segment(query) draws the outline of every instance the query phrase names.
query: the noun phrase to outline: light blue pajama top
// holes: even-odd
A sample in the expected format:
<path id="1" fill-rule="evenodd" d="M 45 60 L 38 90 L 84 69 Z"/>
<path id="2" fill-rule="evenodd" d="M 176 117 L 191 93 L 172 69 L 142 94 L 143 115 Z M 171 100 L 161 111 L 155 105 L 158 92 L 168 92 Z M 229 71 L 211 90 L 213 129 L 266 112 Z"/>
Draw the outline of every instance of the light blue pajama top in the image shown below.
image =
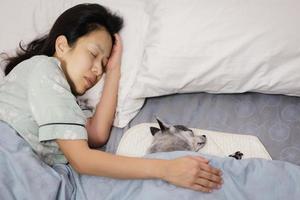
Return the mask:
<path id="1" fill-rule="evenodd" d="M 68 163 L 62 152 L 60 151 L 55 139 L 83 139 L 87 140 L 87 133 L 85 128 L 86 118 L 85 114 L 76 102 L 76 98 L 72 93 L 69 85 L 57 59 L 53 57 L 41 56 L 35 56 L 22 62 L 13 69 L 4 79 L 0 84 L 0 120 L 4 121 L 12 127 L 30 144 L 32 148 L 39 156 L 43 160 L 50 165 L 57 163 Z"/>

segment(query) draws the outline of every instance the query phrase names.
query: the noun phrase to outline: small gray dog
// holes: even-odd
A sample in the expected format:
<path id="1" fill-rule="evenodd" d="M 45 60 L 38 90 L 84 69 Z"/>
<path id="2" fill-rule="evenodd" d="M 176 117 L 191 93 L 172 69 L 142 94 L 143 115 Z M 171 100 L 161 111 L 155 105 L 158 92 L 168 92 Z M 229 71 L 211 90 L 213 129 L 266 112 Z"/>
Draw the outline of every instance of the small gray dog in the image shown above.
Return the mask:
<path id="1" fill-rule="evenodd" d="M 205 135 L 196 136 L 192 130 L 182 125 L 168 125 L 157 118 L 160 129 L 155 127 L 150 127 L 151 134 L 154 136 L 151 144 L 147 151 L 149 153 L 161 152 L 180 151 L 191 151 L 198 152 L 206 143 L 207 139 Z M 234 158 L 238 160 L 242 159 L 243 153 L 238 151 L 233 154 L 228 156 Z"/>

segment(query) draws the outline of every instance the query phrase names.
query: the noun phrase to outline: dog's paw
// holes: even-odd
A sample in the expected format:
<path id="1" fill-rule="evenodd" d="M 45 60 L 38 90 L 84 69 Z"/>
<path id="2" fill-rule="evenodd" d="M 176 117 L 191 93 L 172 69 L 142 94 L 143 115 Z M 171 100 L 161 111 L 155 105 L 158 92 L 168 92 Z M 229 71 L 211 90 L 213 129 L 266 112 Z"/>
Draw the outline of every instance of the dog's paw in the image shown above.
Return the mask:
<path id="1" fill-rule="evenodd" d="M 244 154 L 242 152 L 238 151 L 233 154 L 229 155 L 229 157 L 232 157 L 238 160 L 241 160 Z"/>

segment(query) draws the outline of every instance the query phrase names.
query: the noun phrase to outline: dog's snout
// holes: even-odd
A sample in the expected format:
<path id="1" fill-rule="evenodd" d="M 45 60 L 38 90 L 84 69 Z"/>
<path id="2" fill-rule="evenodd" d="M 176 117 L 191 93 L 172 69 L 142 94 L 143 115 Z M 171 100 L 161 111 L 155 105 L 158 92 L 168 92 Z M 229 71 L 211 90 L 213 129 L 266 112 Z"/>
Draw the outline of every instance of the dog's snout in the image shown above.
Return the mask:
<path id="1" fill-rule="evenodd" d="M 202 135 L 202 137 L 206 138 L 206 135 Z"/>

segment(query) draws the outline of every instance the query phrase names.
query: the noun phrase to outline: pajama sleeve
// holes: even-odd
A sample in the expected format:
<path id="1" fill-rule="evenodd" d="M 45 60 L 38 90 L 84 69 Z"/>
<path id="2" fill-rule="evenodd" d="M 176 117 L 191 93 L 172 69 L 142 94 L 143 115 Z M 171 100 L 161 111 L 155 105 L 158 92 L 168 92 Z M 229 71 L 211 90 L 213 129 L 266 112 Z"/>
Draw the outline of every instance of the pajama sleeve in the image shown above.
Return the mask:
<path id="1" fill-rule="evenodd" d="M 85 128 L 86 118 L 76 101 L 75 97 L 72 93 L 70 87 L 60 66 L 58 61 L 53 59 L 53 60 L 46 59 L 39 62 L 35 67 L 32 74 L 30 75 L 29 82 L 28 98 L 33 118 L 39 126 L 39 141 L 45 141 L 59 139 L 69 139 L 73 140 L 78 139 L 87 139 L 87 133 Z"/>

